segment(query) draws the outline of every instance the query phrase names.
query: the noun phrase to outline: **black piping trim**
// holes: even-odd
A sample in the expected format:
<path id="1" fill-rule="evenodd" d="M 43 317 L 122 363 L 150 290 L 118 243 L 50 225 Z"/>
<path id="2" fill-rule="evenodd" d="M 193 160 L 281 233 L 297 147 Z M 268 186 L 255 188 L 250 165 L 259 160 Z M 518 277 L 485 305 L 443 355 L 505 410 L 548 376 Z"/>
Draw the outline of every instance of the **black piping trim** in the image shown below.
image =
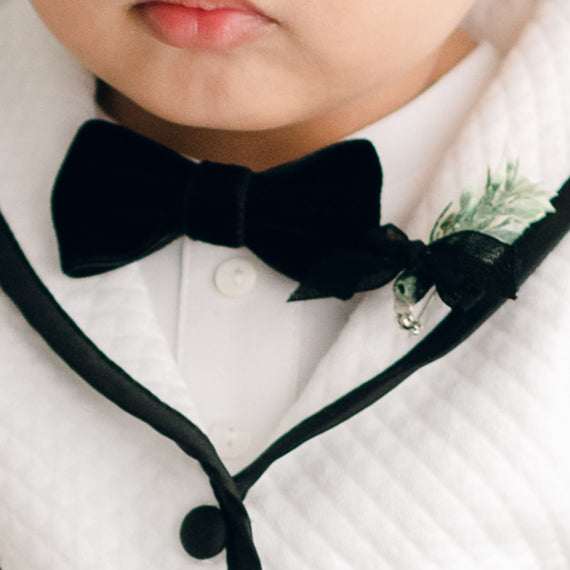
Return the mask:
<path id="1" fill-rule="evenodd" d="M 429 334 L 404 356 L 384 371 L 298 424 L 276 441 L 253 462 L 234 477 L 243 497 L 273 462 L 307 441 L 335 427 L 376 402 L 417 370 L 447 354 L 471 335 L 496 311 L 504 304 L 505 299 L 495 300 L 484 299 L 466 312 L 453 311 Z M 552 201 L 556 211 L 530 227 L 515 243 L 515 279 L 518 289 L 570 229 L 570 178 Z"/>
<path id="2" fill-rule="evenodd" d="M 149 391 L 130 377 L 127 373 L 100 351 L 63 310 L 33 270 L 20 248 L 4 218 L 0 214 L 0 285 L 18 307 L 25 318 L 53 350 L 81 377 L 97 391 L 128 413 L 144 421 L 160 433 L 175 442 L 185 453 L 198 460 L 209 479 L 227 526 L 227 540 L 226 544 L 228 568 L 238 570 L 253 570 L 262 569 L 253 542 L 250 521 L 236 486 L 208 438 L 191 422 L 181 414 L 161 401 Z"/>

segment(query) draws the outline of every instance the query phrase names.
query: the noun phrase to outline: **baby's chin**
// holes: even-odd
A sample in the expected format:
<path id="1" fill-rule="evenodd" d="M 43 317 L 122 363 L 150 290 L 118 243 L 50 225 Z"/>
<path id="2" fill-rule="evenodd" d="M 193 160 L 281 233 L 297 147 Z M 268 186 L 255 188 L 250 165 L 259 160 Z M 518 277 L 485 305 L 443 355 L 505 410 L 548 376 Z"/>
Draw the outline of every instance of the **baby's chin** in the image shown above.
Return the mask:
<path id="1" fill-rule="evenodd" d="M 120 122 L 129 125 L 138 123 L 168 128 L 188 128 L 230 131 L 259 131 L 276 130 L 305 121 L 305 109 L 278 99 L 270 102 L 251 97 L 246 101 L 240 100 L 234 101 L 229 97 L 218 102 L 212 101 L 198 101 L 192 100 L 185 102 L 175 98 L 140 96 L 135 95 L 131 98 L 98 79 L 97 99 L 100 106 L 106 113 Z"/>
<path id="2" fill-rule="evenodd" d="M 178 112 L 169 109 L 164 112 L 160 109 L 154 112 L 151 108 L 149 111 L 156 119 L 184 128 L 191 128 L 207 130 L 239 131 L 248 132 L 274 130 L 282 129 L 298 123 L 296 119 L 284 117 L 283 113 L 279 114 L 267 113 L 268 114 L 245 113 L 241 112 L 220 114 Z"/>
<path id="3" fill-rule="evenodd" d="M 156 104 L 146 104 L 145 108 L 147 112 L 166 121 L 183 126 L 206 129 L 248 131 L 259 131 L 279 129 L 303 122 L 309 117 L 320 112 L 316 106 L 313 110 L 312 105 L 302 105 L 298 104 L 299 99 L 290 100 L 276 96 L 257 97 L 249 95 L 245 100 L 241 97 L 229 98 L 216 101 L 201 101 L 197 103 L 192 100 L 187 104 L 165 104 L 161 101 Z"/>

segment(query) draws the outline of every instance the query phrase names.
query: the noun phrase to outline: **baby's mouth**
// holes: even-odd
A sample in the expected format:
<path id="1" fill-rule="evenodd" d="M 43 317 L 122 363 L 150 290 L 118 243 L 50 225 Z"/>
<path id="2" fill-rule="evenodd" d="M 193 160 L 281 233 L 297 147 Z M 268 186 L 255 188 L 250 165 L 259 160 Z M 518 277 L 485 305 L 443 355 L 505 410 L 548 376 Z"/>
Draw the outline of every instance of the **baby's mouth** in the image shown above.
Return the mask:
<path id="1" fill-rule="evenodd" d="M 246 0 L 183 0 L 178 2 L 169 0 L 145 2 L 136 5 L 135 8 L 145 26 L 156 39 L 172 47 L 184 49 L 220 50 L 226 51 L 251 42 L 266 33 L 275 22 Z"/>

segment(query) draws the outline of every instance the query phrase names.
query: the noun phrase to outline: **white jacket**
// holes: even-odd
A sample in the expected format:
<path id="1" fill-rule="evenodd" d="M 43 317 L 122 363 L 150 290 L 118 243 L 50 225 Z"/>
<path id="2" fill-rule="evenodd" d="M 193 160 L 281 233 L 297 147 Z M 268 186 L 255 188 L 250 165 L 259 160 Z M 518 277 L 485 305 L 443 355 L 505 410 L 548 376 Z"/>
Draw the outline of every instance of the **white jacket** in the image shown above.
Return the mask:
<path id="1" fill-rule="evenodd" d="M 443 358 L 422 368 L 375 404 L 275 461 L 252 487 L 243 503 L 250 518 L 255 546 L 264 570 L 475 570 L 568 570 L 570 566 L 570 349 L 570 305 L 566 291 L 570 278 L 570 238 L 564 239 L 521 288 L 518 300 L 507 302 L 467 340 Z M 54 354 L 2 292 L 0 300 L 0 564 L 1 570 L 221 570 L 229 566 L 225 551 L 210 560 L 199 561 L 185 553 L 178 536 L 181 521 L 195 506 L 219 504 L 201 465 L 170 440 L 97 393 Z M 95 114 L 92 78 L 53 39 L 24 0 L 0 0 L 0 207 L 31 264 L 63 308 L 104 353 L 161 400 L 190 420 L 196 417 L 192 397 L 177 370 L 152 310 L 148 294 L 136 264 L 101 276 L 75 281 L 61 275 L 49 204 L 52 183 L 78 125 Z M 570 175 L 570 4 L 565 0 L 505 0 L 477 4 L 467 23 L 475 33 L 499 46 L 505 61 L 444 160 L 407 233 L 426 240 L 433 220 L 465 183 L 483 177 L 488 165 L 498 164 L 506 147 L 519 158 L 525 175 L 555 192 Z M 391 365 L 412 346 L 393 325 L 391 292 L 388 287 L 367 293 L 295 405 L 284 418 L 275 438 Z M 228 521 L 229 543 L 237 540 L 247 523 L 236 531 Z M 248 566 L 230 561 L 231 570 L 249 570 Z"/>

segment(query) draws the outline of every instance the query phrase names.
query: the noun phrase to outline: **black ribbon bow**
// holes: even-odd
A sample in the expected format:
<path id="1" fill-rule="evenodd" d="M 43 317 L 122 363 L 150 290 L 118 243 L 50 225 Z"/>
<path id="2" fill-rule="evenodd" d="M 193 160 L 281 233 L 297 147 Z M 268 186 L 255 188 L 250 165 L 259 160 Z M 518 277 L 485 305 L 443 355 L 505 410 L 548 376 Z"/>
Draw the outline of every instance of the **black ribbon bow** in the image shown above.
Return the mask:
<path id="1" fill-rule="evenodd" d="M 379 288 L 405 269 L 419 274 L 423 288 L 435 284 L 443 300 L 451 306 L 465 308 L 484 295 L 515 297 L 512 247 L 478 232 L 459 232 L 428 245 L 408 239 L 395 225 L 380 226 L 380 191 L 383 177 L 376 151 L 370 141 L 358 140 L 338 143 L 299 160 L 258 173 L 241 166 L 203 162 L 196 164 L 171 150 L 123 127 L 102 121 L 90 121 L 83 125 L 73 142 L 58 175 L 52 197 L 53 218 L 58 239 L 63 272 L 74 277 L 84 277 L 114 269 L 148 255 L 183 235 L 205 242 L 234 248 L 245 246 L 273 268 L 301 283 L 289 300 L 298 300 L 330 296 L 347 299 L 357 292 Z"/>

